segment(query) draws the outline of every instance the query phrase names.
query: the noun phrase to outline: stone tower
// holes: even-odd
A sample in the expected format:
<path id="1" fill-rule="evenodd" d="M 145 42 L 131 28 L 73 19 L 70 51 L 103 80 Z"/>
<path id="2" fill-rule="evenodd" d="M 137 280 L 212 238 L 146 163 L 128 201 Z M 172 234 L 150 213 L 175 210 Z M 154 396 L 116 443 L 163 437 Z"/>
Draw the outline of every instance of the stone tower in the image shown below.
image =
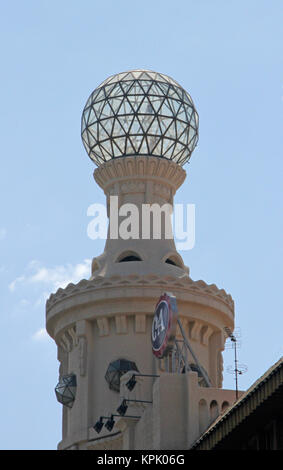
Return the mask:
<path id="1" fill-rule="evenodd" d="M 181 166 L 189 160 L 198 140 L 198 116 L 191 98 L 179 84 L 165 75 L 145 70 L 135 70 L 110 77 L 91 94 L 84 109 L 82 119 L 82 139 L 88 154 L 98 167 L 94 172 L 94 179 L 105 193 L 110 221 L 107 240 L 103 254 L 93 259 L 90 279 L 60 289 L 48 299 L 46 307 L 46 323 L 48 332 L 57 344 L 60 364 L 57 398 L 63 403 L 63 430 L 59 449 L 187 449 L 216 416 L 234 400 L 232 391 L 222 390 L 222 353 L 225 341 L 223 328 L 228 326 L 232 331 L 234 326 L 234 307 L 232 298 L 213 284 L 192 280 L 172 237 L 167 236 L 165 218 L 161 220 L 161 236 L 157 238 L 152 225 L 148 231 L 141 216 L 145 205 L 149 208 L 173 204 L 174 195 L 186 178 L 186 172 Z M 151 324 L 156 303 L 163 292 L 171 292 L 176 296 L 181 323 L 199 361 L 209 376 L 212 386 L 208 388 L 201 385 L 197 371 L 177 373 L 152 354 L 151 339 Z M 125 417 L 114 416 L 115 424 L 110 431 L 104 427 L 97 432 L 92 428 L 101 416 L 112 417 L 123 399 L 140 400 L 136 402 L 128 402 L 129 407 Z M 129 236 L 125 237 L 113 227 L 113 220 L 119 216 L 119 221 L 127 218 L 132 204 L 139 210 L 138 227 L 128 227 Z M 137 384 L 134 390 L 129 391 L 125 384 L 135 371 Z M 168 433 L 168 426 L 177 431 Z"/>

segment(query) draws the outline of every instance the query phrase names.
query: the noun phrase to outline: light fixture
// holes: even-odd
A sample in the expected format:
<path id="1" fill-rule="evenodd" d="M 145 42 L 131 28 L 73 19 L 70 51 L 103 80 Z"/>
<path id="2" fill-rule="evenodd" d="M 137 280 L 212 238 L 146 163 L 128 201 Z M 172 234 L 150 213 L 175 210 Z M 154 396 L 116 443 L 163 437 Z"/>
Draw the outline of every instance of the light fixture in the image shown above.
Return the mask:
<path id="1" fill-rule="evenodd" d="M 106 429 L 110 432 L 111 432 L 115 424 L 114 416 L 115 417 L 119 417 L 120 419 L 121 415 L 120 414 L 116 415 L 117 414 L 111 414 L 111 416 L 101 416 L 98 421 L 97 421 L 93 427 L 94 430 L 98 433 L 100 433 L 104 425 L 103 420 L 103 419 L 107 419 L 107 421 L 105 424 Z M 123 417 L 128 418 L 139 419 L 142 417 L 140 416 L 133 416 L 129 415 L 125 416 L 123 414 Z M 128 408 L 126 405 L 126 409 Z"/>
<path id="2" fill-rule="evenodd" d="M 115 421 L 112 414 L 111 416 L 105 424 L 106 429 L 110 432 L 111 432 L 115 424 Z"/>
<path id="3" fill-rule="evenodd" d="M 138 374 L 133 374 L 132 376 L 126 384 L 126 388 L 127 387 L 129 391 L 132 391 L 134 388 L 137 382 L 135 378 L 136 376 L 149 377 L 159 377 L 159 375 L 146 374 L 142 374 L 136 373 Z"/>
<path id="4" fill-rule="evenodd" d="M 126 400 L 123 400 L 121 404 L 117 409 L 117 412 L 120 414 L 118 415 L 124 416 L 128 408 L 128 405 L 126 404 Z"/>
<path id="5" fill-rule="evenodd" d="M 99 433 L 101 432 L 103 425 L 103 417 L 100 417 L 100 418 L 95 424 L 93 427 L 96 432 Z"/>
<path id="6" fill-rule="evenodd" d="M 134 388 L 137 382 L 136 381 L 135 376 L 134 374 L 126 384 L 126 388 L 127 387 L 129 391 L 132 391 Z"/>
<path id="7" fill-rule="evenodd" d="M 118 411 L 119 415 L 124 416 L 128 408 L 127 402 L 131 402 L 146 403 L 151 403 L 152 405 L 152 401 L 144 400 L 127 399 L 123 399 L 122 403 L 121 404 L 117 409 L 117 413 Z"/>

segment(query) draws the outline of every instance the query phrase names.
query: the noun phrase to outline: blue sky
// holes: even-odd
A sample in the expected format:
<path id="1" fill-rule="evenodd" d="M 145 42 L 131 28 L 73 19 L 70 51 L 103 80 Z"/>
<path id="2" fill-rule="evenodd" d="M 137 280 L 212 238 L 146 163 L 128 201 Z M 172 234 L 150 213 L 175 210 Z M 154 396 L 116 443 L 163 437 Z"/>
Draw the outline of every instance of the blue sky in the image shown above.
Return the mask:
<path id="1" fill-rule="evenodd" d="M 59 376 L 55 344 L 44 334 L 46 297 L 60 285 L 89 276 L 89 260 L 103 251 L 104 242 L 87 238 L 87 209 L 90 204 L 104 202 L 104 195 L 91 178 L 94 166 L 87 156 L 80 140 L 80 118 L 86 99 L 94 88 L 111 74 L 135 68 L 152 69 L 172 76 L 191 94 L 200 117 L 200 140 L 189 165 L 185 165 L 187 180 L 177 194 L 176 201 L 196 204 L 196 244 L 193 250 L 181 253 L 194 279 L 203 279 L 231 293 L 235 301 L 236 324 L 241 330 L 240 362 L 248 365 L 248 372 L 239 378 L 240 388 L 245 389 L 282 355 L 282 124 L 283 104 L 282 1 L 270 0 L 204 0 L 148 1 L 122 0 L 96 1 L 12 0 L 1 4 L 0 26 L 1 62 L 1 124 L 0 221 L 1 375 L 1 416 L 0 449 L 55 449 L 61 433 L 61 406 L 56 402 L 53 389 Z M 233 377 L 224 372 L 224 387 L 233 387 Z M 232 350 L 225 352 L 225 368 L 233 362 Z"/>

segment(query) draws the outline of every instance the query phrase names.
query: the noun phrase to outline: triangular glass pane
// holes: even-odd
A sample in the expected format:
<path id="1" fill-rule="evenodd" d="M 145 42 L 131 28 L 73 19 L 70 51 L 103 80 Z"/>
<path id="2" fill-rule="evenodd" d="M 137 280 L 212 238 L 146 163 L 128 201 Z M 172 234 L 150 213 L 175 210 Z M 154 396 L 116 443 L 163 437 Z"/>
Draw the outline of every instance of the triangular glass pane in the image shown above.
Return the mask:
<path id="1" fill-rule="evenodd" d="M 198 140 L 198 137 L 196 136 L 194 136 L 189 144 L 189 148 L 191 152 L 192 152 L 196 145 Z"/>
<path id="2" fill-rule="evenodd" d="M 159 82 L 158 85 L 159 87 L 162 91 L 164 95 L 168 95 L 169 84 L 168 86 L 168 84 Z"/>
<path id="3" fill-rule="evenodd" d="M 156 113 L 158 113 L 161 106 L 164 100 L 163 98 L 154 97 L 154 98 L 150 96 L 150 101 L 153 108 Z"/>
<path id="4" fill-rule="evenodd" d="M 139 77 L 139 80 L 150 80 L 150 78 L 146 72 L 142 72 Z"/>
<path id="5" fill-rule="evenodd" d="M 190 96 L 187 92 L 184 92 L 183 94 L 183 98 L 184 102 L 190 104 L 190 105 L 192 104 L 192 100 Z"/>
<path id="6" fill-rule="evenodd" d="M 182 105 L 179 110 L 177 115 L 177 119 L 183 120 L 183 121 L 187 122 L 188 120 L 187 115 L 185 111 L 184 106 Z"/>
<path id="7" fill-rule="evenodd" d="M 101 88 L 96 95 L 93 100 L 95 102 L 97 102 L 103 99 L 105 99 L 105 95 L 104 88 Z"/>
<path id="8" fill-rule="evenodd" d="M 171 141 L 171 145 L 169 146 L 168 147 L 166 151 L 164 152 L 163 150 L 163 154 L 165 157 L 170 159 L 171 158 L 175 148 L 176 143 L 174 142 L 176 141 Z"/>
<path id="9" fill-rule="evenodd" d="M 161 107 L 159 111 L 159 115 L 160 114 L 164 116 L 167 116 L 172 117 L 173 115 L 171 108 L 169 107 L 166 99 L 165 98 L 164 102 Z"/>
<path id="10" fill-rule="evenodd" d="M 130 89 L 133 85 L 133 81 L 122 81 L 124 82 L 120 82 L 120 85 L 124 93 L 124 94 L 128 93 Z"/>
<path id="11" fill-rule="evenodd" d="M 144 133 L 147 133 L 149 129 L 153 122 L 156 118 L 151 115 L 146 115 L 144 116 L 140 116 L 140 120 Z"/>
<path id="12" fill-rule="evenodd" d="M 156 118 L 154 118 L 152 123 L 150 127 L 148 128 L 147 133 L 149 134 L 156 135 L 160 135 L 161 133 L 160 127 L 159 126 L 158 119 Z"/>
<path id="13" fill-rule="evenodd" d="M 192 113 L 190 121 L 190 125 L 195 128 L 196 128 L 195 115 L 196 114 Z"/>
<path id="14" fill-rule="evenodd" d="M 176 124 L 175 120 L 172 119 L 172 120 L 167 119 L 167 127 L 164 133 L 165 136 L 169 138 L 175 139 L 177 138 L 176 131 Z"/>
<path id="15" fill-rule="evenodd" d="M 160 137 L 159 136 L 155 136 L 151 137 L 152 136 L 147 136 L 148 146 L 149 150 L 149 154 L 152 154 L 153 150 L 157 145 L 160 139 Z"/>
<path id="16" fill-rule="evenodd" d="M 152 85 L 152 82 L 151 81 L 139 80 L 139 83 L 142 88 L 144 92 L 144 93 L 148 93 Z"/>
<path id="17" fill-rule="evenodd" d="M 110 94 L 108 96 L 112 98 L 113 97 L 121 96 L 122 97 L 124 93 L 123 94 L 123 89 L 121 87 L 121 83 L 117 82 L 119 83 L 115 83 L 115 85 L 112 90 Z"/>
<path id="18" fill-rule="evenodd" d="M 97 145 L 92 148 L 92 152 L 102 158 L 103 158 L 103 154 L 102 153 L 99 145 Z"/>
<path id="19" fill-rule="evenodd" d="M 132 138 L 131 139 L 135 149 L 135 153 L 137 153 L 138 154 L 140 146 L 141 146 L 142 139 L 143 139 L 142 135 L 138 135 L 136 136 L 132 136 Z"/>
<path id="20" fill-rule="evenodd" d="M 127 98 L 131 105 L 134 111 L 134 112 L 138 112 L 138 110 L 143 99 L 143 96 L 145 95 L 135 95 L 133 96 L 128 96 Z"/>
<path id="21" fill-rule="evenodd" d="M 104 106 L 101 112 L 101 113 L 100 117 L 102 118 L 104 117 L 113 116 L 113 112 L 111 108 L 108 103 L 108 101 L 106 101 Z"/>
<path id="22" fill-rule="evenodd" d="M 108 141 L 103 142 L 103 144 L 100 143 L 100 149 L 103 150 L 104 154 L 107 155 L 111 156 L 112 154 L 112 148 L 111 143 L 108 139 Z"/>
<path id="23" fill-rule="evenodd" d="M 171 100 L 168 100 L 171 107 L 173 111 L 173 114 L 176 116 L 177 115 L 180 108 L 181 104 L 180 102 L 174 99 L 169 99 Z"/>
<path id="24" fill-rule="evenodd" d="M 196 134 L 196 132 L 194 128 L 192 127 L 189 128 L 188 142 L 189 140 L 189 144 L 192 139 Z"/>
<path id="25" fill-rule="evenodd" d="M 113 137 L 117 136 L 121 136 L 124 135 L 124 129 L 122 128 L 120 123 L 118 119 L 115 119 L 114 122 L 113 130 L 112 131 L 112 135 Z"/>
<path id="26" fill-rule="evenodd" d="M 99 122 L 98 127 L 98 139 L 100 142 L 105 140 L 108 139 L 109 139 L 109 135 L 101 124 Z"/>
<path id="27" fill-rule="evenodd" d="M 195 123 L 195 127 L 198 128 L 199 122 L 199 118 L 197 113 L 195 112 L 194 111 Z"/>
<path id="28" fill-rule="evenodd" d="M 185 145 L 189 144 L 188 143 L 188 136 L 189 128 L 185 128 L 187 129 L 184 129 L 183 133 L 179 134 L 178 137 L 178 141 Z"/>
<path id="29" fill-rule="evenodd" d="M 92 134 L 90 128 L 88 131 L 88 136 L 89 146 L 92 147 L 95 145 L 96 145 L 97 141 L 97 135 L 94 137 Z"/>
<path id="30" fill-rule="evenodd" d="M 184 101 L 183 98 L 184 92 L 181 88 L 175 87 L 174 90 L 175 88 L 175 92 L 179 97 L 179 98 L 182 102 Z"/>
<path id="31" fill-rule="evenodd" d="M 119 109 L 119 115 L 128 114 L 133 114 L 133 111 L 131 106 L 126 97 L 125 97 Z"/>
<path id="32" fill-rule="evenodd" d="M 130 129 L 132 123 L 133 117 L 133 115 L 125 115 L 120 116 L 119 114 L 119 118 L 117 117 L 116 119 L 119 119 L 120 124 L 122 127 L 124 131 L 124 133 L 128 133 Z"/>
<path id="33" fill-rule="evenodd" d="M 85 129 L 87 124 L 85 118 L 84 114 L 82 117 L 81 130 L 82 133 Z"/>
<path id="34" fill-rule="evenodd" d="M 114 118 L 109 118 L 100 121 L 100 125 L 102 125 L 109 136 L 111 136 L 112 132 L 113 125 L 114 121 Z"/>
<path id="35" fill-rule="evenodd" d="M 144 92 L 142 88 L 137 80 L 136 79 L 133 83 L 133 85 L 130 89 L 127 94 L 130 95 L 144 95 Z"/>
<path id="36" fill-rule="evenodd" d="M 105 85 L 105 87 L 104 85 L 105 95 L 109 97 L 111 94 L 111 93 L 115 87 L 117 87 L 118 84 L 116 83 L 112 83 L 114 84 Z"/>
<path id="37" fill-rule="evenodd" d="M 162 154 L 165 154 L 168 149 L 169 151 L 169 149 L 174 143 L 173 141 L 166 138 L 163 138 L 162 141 Z"/>
<path id="38" fill-rule="evenodd" d="M 134 79 L 138 79 L 140 77 L 141 73 L 141 71 L 139 70 L 135 71 L 132 71 L 131 73 L 134 78 Z"/>
<path id="39" fill-rule="evenodd" d="M 159 87 L 157 83 L 153 83 L 151 88 L 150 93 L 151 95 L 164 96 L 164 94 L 160 87 Z"/>
<path id="40" fill-rule="evenodd" d="M 182 160 L 184 156 L 187 151 L 187 149 L 182 149 L 184 150 L 180 152 L 177 157 L 174 157 L 175 162 L 178 163 L 181 161 L 182 161 Z"/>
<path id="41" fill-rule="evenodd" d="M 83 142 L 87 149 L 88 150 L 89 148 L 88 135 L 86 131 L 84 131 L 82 135 L 82 138 Z"/>
<path id="42" fill-rule="evenodd" d="M 132 73 L 130 72 L 124 72 L 120 74 L 119 73 L 119 78 L 117 78 L 121 81 L 130 80 L 132 79 Z"/>
<path id="43" fill-rule="evenodd" d="M 177 92 L 175 87 L 171 85 L 170 86 L 168 91 L 168 95 L 173 98 L 176 99 L 180 99 L 180 97 Z"/>
<path id="44" fill-rule="evenodd" d="M 102 155 L 103 160 L 105 160 L 107 156 L 107 151 L 106 153 L 102 145 L 99 145 L 99 154 Z"/>
<path id="45" fill-rule="evenodd" d="M 135 154 L 135 150 L 130 139 L 127 136 L 126 143 L 126 147 L 125 152 L 127 155 L 131 155 Z"/>
<path id="46" fill-rule="evenodd" d="M 113 147 L 113 153 L 114 157 L 117 157 L 122 156 L 122 152 L 118 146 L 116 144 L 114 139 L 112 143 Z"/>
<path id="47" fill-rule="evenodd" d="M 187 115 L 187 119 L 190 120 L 193 115 L 193 108 L 191 107 L 192 106 L 184 105 L 184 107 L 186 111 Z"/>
<path id="48" fill-rule="evenodd" d="M 117 114 L 122 103 L 124 98 L 122 97 L 111 98 L 107 100 L 112 109 L 113 113 L 113 114 Z"/>
<path id="49" fill-rule="evenodd" d="M 96 139 L 98 139 L 98 124 L 97 122 L 93 124 L 87 128 L 88 133 L 89 133 Z"/>
<path id="50" fill-rule="evenodd" d="M 142 141 L 139 151 L 140 154 L 148 154 L 148 150 L 147 141 L 145 137 Z"/>
<path id="51" fill-rule="evenodd" d="M 83 112 L 83 116 L 87 124 L 89 114 L 91 109 L 93 108 L 89 107 L 87 108 L 85 108 Z"/>
<path id="52" fill-rule="evenodd" d="M 104 106 L 105 101 L 101 101 L 101 102 L 94 105 L 93 104 L 93 109 L 97 117 L 97 119 L 99 119 L 101 115 L 101 112 Z"/>
<path id="53" fill-rule="evenodd" d="M 115 142 L 119 147 L 121 150 L 122 154 L 126 153 L 125 152 L 125 139 L 126 141 L 125 137 L 117 137 L 119 138 L 115 138 Z"/>
<path id="54" fill-rule="evenodd" d="M 162 155 L 162 142 L 163 138 L 159 139 L 158 143 L 153 149 L 153 154 L 160 156 Z"/>
<path id="55" fill-rule="evenodd" d="M 185 130 L 188 131 L 189 129 L 189 128 L 188 124 L 181 121 L 176 121 L 177 132 L 177 136 L 178 138 L 182 135 Z"/>
<path id="56" fill-rule="evenodd" d="M 150 115 L 154 114 L 154 110 L 151 104 L 149 99 L 146 96 L 141 103 L 141 104 L 138 111 L 140 115 L 141 114 L 150 114 Z"/>
<path id="57" fill-rule="evenodd" d="M 135 116 L 132 122 L 132 124 L 130 130 L 131 134 L 143 134 L 143 131 L 140 125 L 138 118 Z"/>
<path id="58" fill-rule="evenodd" d="M 184 149 L 184 147 L 181 143 L 177 142 L 174 150 L 174 158 L 176 154 L 177 155 L 180 151 Z"/>
<path id="59" fill-rule="evenodd" d="M 88 118 L 88 125 L 90 125 L 97 121 L 97 117 L 92 107 L 90 110 L 90 112 Z"/>

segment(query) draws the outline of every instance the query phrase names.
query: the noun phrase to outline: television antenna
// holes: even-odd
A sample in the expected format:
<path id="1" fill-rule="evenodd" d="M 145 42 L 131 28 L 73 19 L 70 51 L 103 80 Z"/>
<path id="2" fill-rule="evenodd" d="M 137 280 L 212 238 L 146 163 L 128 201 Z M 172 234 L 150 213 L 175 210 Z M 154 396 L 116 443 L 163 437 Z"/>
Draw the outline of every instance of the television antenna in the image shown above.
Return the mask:
<path id="1" fill-rule="evenodd" d="M 232 366 L 228 366 L 227 371 L 229 373 L 234 374 L 235 378 L 235 382 L 236 400 L 238 400 L 238 375 L 242 375 L 243 373 L 247 372 L 248 368 L 245 364 L 240 364 L 238 363 L 237 354 L 237 339 L 235 335 L 233 335 L 233 334 L 229 327 L 224 327 L 224 330 L 226 334 L 230 339 L 234 350 L 234 367 Z"/>

